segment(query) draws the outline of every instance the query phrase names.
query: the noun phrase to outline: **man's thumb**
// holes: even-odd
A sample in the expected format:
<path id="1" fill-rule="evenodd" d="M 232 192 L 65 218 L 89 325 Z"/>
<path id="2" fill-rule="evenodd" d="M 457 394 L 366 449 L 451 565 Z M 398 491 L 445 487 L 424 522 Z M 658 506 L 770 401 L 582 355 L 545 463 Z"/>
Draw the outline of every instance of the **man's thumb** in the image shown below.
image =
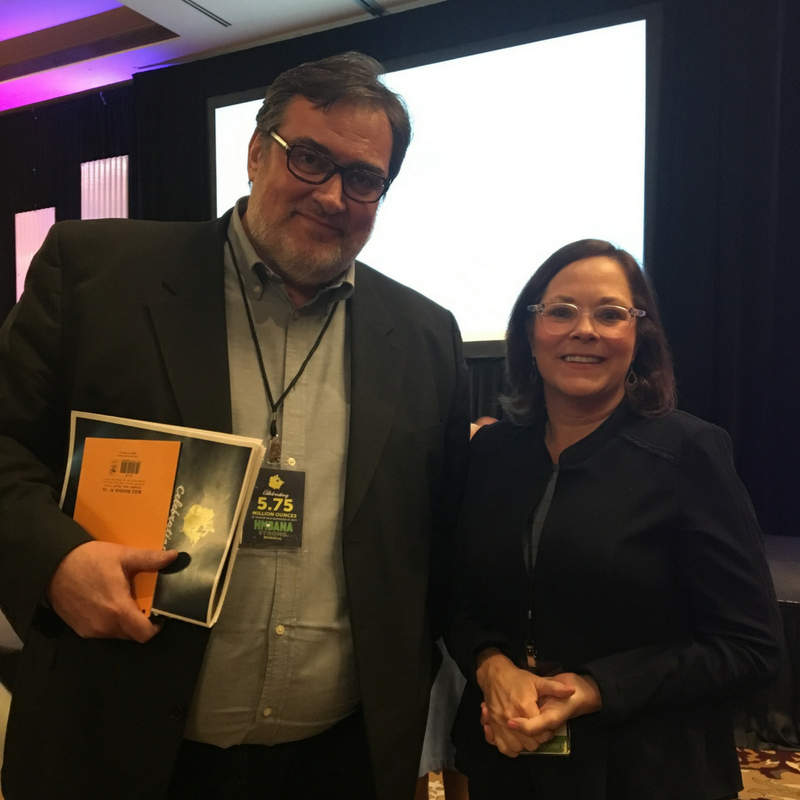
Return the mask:
<path id="1" fill-rule="evenodd" d="M 177 558 L 179 551 L 175 550 L 162 551 L 151 549 L 145 549 L 129 548 L 124 564 L 125 569 L 128 574 L 134 574 L 140 572 L 155 572 L 169 565 Z"/>

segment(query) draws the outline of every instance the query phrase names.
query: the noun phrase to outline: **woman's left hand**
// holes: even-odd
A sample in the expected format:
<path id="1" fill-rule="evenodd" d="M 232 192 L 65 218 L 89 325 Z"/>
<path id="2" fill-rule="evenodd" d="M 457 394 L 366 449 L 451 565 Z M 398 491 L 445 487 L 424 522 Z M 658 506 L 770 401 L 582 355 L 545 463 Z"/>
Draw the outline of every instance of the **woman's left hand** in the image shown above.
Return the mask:
<path id="1" fill-rule="evenodd" d="M 510 729 L 527 736 L 540 738 L 544 732 L 552 732 L 569 719 L 600 710 L 602 701 L 597 683 L 591 676 L 572 673 L 562 673 L 551 678 L 575 689 L 572 695 L 565 697 L 547 696 L 540 700 L 539 715 L 531 718 L 519 717 L 509 719 L 507 724 Z"/>

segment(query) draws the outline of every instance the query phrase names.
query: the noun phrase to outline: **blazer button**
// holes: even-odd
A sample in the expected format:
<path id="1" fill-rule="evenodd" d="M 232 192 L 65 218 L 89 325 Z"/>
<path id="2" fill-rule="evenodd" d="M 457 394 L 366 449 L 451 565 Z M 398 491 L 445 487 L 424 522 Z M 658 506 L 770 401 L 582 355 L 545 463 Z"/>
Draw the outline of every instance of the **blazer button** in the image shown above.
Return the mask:
<path id="1" fill-rule="evenodd" d="M 181 705 L 175 705 L 171 710 L 170 715 L 171 719 L 177 721 L 183 718 L 187 710 Z"/>

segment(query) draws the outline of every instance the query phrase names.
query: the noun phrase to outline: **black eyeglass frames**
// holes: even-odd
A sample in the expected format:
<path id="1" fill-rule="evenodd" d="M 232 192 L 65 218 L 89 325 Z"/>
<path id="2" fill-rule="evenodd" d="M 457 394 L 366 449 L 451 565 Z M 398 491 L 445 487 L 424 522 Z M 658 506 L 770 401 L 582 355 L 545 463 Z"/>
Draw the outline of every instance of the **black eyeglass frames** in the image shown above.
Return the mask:
<path id="1" fill-rule="evenodd" d="M 375 203 L 387 192 L 391 180 L 369 170 L 341 165 L 326 155 L 305 145 L 288 143 L 274 131 L 270 131 L 270 136 L 286 151 L 287 167 L 290 173 L 303 182 L 314 185 L 321 185 L 336 174 L 341 175 L 343 192 L 349 198 L 360 203 Z"/>

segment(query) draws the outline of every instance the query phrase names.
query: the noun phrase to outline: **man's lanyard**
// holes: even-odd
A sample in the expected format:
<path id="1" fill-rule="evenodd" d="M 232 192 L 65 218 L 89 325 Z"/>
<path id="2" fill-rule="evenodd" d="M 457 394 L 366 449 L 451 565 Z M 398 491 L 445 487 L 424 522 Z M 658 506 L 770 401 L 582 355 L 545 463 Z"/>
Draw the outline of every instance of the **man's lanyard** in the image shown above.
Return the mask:
<path id="1" fill-rule="evenodd" d="M 253 342 L 257 356 L 263 383 L 271 412 L 271 419 L 269 429 L 270 436 L 267 453 L 267 464 L 279 464 L 281 457 L 281 444 L 277 429 L 277 416 L 283 405 L 286 397 L 302 375 L 311 358 L 316 351 L 331 322 L 339 301 L 334 302 L 322 329 L 297 373 L 280 397 L 275 402 L 270 388 L 250 306 L 247 296 L 243 279 L 235 252 L 229 237 L 227 241 L 237 276 Z"/>

